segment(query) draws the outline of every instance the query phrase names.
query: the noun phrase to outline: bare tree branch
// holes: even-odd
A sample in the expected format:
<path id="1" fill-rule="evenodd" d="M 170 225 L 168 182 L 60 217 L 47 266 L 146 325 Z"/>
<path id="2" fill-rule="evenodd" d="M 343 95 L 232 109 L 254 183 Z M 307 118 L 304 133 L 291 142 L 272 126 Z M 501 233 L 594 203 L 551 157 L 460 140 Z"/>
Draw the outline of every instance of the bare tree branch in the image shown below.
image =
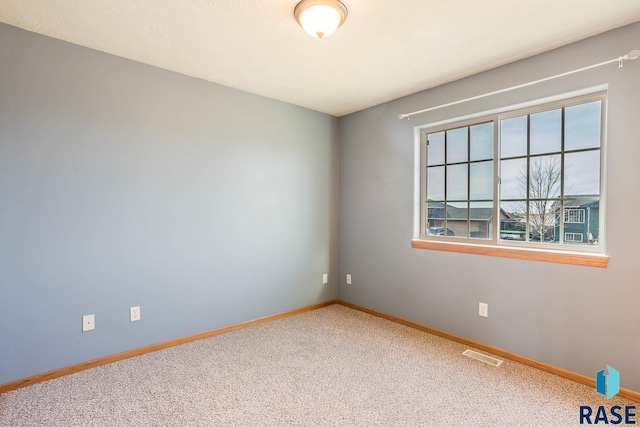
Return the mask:
<path id="1" fill-rule="evenodd" d="M 528 194 L 530 202 L 528 208 L 528 221 L 534 240 L 544 241 L 549 232 L 554 229 L 557 215 L 561 208 L 561 203 L 556 200 L 560 195 L 561 165 L 559 156 L 530 157 L 529 175 L 525 167 L 520 171 L 517 180 L 519 190 L 522 195 Z M 517 207 L 519 211 L 525 218 L 527 210 L 526 202 L 521 202 Z"/>

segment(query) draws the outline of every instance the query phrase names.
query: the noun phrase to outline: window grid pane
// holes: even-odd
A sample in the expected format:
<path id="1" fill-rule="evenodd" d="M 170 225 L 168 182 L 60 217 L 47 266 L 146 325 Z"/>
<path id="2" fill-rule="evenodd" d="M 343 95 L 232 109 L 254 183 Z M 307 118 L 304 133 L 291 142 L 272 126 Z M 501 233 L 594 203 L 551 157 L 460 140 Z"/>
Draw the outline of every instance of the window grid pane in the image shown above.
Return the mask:
<path id="1" fill-rule="evenodd" d="M 430 236 L 440 236 L 464 239 L 492 239 L 493 222 L 493 121 L 427 134 L 426 157 L 426 196 L 425 235 Z"/>
<path id="2" fill-rule="evenodd" d="M 506 144 L 509 140 L 500 142 L 506 152 L 501 153 L 500 171 L 501 185 L 501 201 L 512 200 L 510 216 L 523 218 L 526 225 L 525 241 L 544 243 L 582 243 L 577 236 L 583 234 L 564 230 L 574 224 L 585 224 L 584 208 L 569 208 L 561 209 L 568 197 L 594 197 L 597 202 L 600 192 L 600 141 L 593 143 L 593 134 L 601 129 L 600 116 L 593 113 L 601 111 L 601 100 L 548 110 L 501 121 L 501 130 L 507 129 L 506 136 L 512 140 L 526 138 L 526 156 L 516 152 Z M 501 221 L 500 240 L 514 240 L 514 223 L 512 218 Z M 565 150 L 566 133 L 571 133 L 571 150 Z M 588 224 L 599 234 L 599 220 Z M 565 124 L 567 108 L 570 112 L 571 126 Z M 598 238 L 589 237 L 588 244 L 596 244 Z M 589 128 L 585 130 L 577 127 L 579 123 Z M 580 135 L 589 141 L 581 142 Z"/>
<path id="3" fill-rule="evenodd" d="M 584 209 L 572 208 L 565 208 L 564 215 L 564 219 L 565 223 L 584 223 L 584 219 L 585 211 Z"/>
<path id="4" fill-rule="evenodd" d="M 565 238 L 563 239 L 567 242 L 577 242 L 582 243 L 583 241 L 583 234 L 579 233 L 565 233 Z"/>
<path id="5" fill-rule="evenodd" d="M 604 92 L 551 104 L 548 108 L 534 107 L 496 116 L 490 121 L 486 119 L 464 126 L 455 125 L 428 134 L 427 155 L 423 165 L 426 169 L 425 212 L 426 235 L 469 240 L 493 240 L 493 244 L 509 241 L 537 247 L 552 247 L 564 244 L 583 247 L 600 245 L 600 215 L 599 211 L 601 180 L 600 174 L 602 118 L 606 100 Z M 497 144 L 494 148 L 494 131 L 499 130 Z M 499 201 L 496 209 L 493 199 L 497 196 Z M 494 194 L 496 186 L 500 191 Z"/>

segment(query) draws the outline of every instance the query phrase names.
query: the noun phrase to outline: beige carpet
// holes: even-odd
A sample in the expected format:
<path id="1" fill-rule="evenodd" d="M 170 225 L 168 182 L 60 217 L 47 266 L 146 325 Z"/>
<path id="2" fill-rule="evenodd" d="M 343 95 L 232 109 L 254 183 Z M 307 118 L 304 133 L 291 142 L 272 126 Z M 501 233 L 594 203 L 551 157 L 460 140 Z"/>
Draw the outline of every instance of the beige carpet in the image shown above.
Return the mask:
<path id="1" fill-rule="evenodd" d="M 328 307 L 104 366 L 0 395 L 0 426 L 261 426 L 265 425 L 380 426 L 562 426 L 579 425 L 579 405 L 623 405 L 632 403 L 616 397 L 608 401 L 593 389 L 507 360 L 497 368 L 461 356 L 464 346 L 338 305 Z"/>

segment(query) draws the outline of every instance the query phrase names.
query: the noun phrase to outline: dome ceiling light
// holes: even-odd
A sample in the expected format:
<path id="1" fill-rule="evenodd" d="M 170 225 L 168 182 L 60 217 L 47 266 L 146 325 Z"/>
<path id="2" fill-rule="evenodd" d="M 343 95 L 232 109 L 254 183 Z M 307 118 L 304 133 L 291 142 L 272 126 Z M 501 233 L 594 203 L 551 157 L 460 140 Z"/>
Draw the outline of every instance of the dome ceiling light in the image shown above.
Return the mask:
<path id="1" fill-rule="evenodd" d="M 340 0 L 302 0 L 296 6 L 294 10 L 294 15 L 297 21 L 304 30 L 310 35 L 320 39 L 330 35 L 343 24 L 347 17 L 348 12 L 346 7 Z"/>

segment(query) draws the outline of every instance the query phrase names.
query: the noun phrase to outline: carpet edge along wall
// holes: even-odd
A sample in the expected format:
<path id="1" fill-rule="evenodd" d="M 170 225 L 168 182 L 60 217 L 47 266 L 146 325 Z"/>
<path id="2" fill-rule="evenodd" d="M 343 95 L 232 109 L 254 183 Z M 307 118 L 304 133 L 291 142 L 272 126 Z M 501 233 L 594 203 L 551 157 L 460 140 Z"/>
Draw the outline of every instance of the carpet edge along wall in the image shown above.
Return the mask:
<path id="1" fill-rule="evenodd" d="M 155 344 L 66 367 L 46 372 L 0 385 L 0 394 L 74 373 L 171 347 L 237 330 L 267 322 L 337 304 L 400 324 L 490 353 L 518 362 L 523 364 L 591 387 L 595 387 L 595 380 L 592 378 L 501 349 L 459 336 L 373 309 L 341 300 L 336 299 L 291 310 L 232 325 Z M 619 396 L 635 401 L 640 402 L 640 392 L 624 388 L 620 388 Z"/>

